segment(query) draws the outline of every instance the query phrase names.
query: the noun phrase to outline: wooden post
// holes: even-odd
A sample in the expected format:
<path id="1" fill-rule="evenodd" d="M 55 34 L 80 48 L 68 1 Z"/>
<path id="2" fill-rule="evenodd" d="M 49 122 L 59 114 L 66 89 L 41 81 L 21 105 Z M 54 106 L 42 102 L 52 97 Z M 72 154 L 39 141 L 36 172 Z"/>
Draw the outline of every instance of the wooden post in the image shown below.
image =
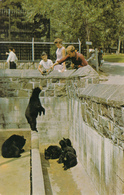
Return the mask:
<path id="1" fill-rule="evenodd" d="M 99 71 L 98 62 L 98 52 L 97 48 L 95 48 L 95 52 L 96 60 L 96 71 Z"/>
<path id="2" fill-rule="evenodd" d="M 32 62 L 34 62 L 34 38 L 32 38 Z"/>
<path id="3" fill-rule="evenodd" d="M 79 47 L 79 53 L 81 53 L 81 42 L 79 38 L 78 37 Z"/>

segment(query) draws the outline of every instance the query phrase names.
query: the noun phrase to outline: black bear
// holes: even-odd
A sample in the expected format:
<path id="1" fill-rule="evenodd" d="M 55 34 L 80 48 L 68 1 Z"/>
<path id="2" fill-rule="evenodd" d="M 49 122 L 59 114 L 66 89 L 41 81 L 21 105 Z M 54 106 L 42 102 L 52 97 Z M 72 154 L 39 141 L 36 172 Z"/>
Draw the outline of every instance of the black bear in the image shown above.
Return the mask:
<path id="1" fill-rule="evenodd" d="M 47 149 L 46 148 L 44 153 L 45 155 L 45 159 L 55 159 L 59 158 L 62 152 L 61 148 L 58 146 L 54 145 L 50 145 Z"/>
<path id="2" fill-rule="evenodd" d="M 72 147 L 71 143 L 72 142 L 68 139 L 63 138 L 63 140 L 60 140 L 59 144 L 60 144 L 62 151 L 66 152 L 69 151 L 75 154 L 76 156 L 76 150 Z"/>
<path id="3" fill-rule="evenodd" d="M 63 140 L 60 140 L 59 144 L 60 144 L 62 151 L 62 153 L 59 158 L 58 163 L 64 163 L 64 170 L 66 170 L 71 167 L 75 166 L 77 163 L 77 158 L 75 149 L 73 148 L 71 143 L 70 139 L 66 138 L 67 139 L 63 138 Z"/>
<path id="4" fill-rule="evenodd" d="M 64 166 L 63 165 L 64 170 L 66 170 L 77 165 L 77 158 L 75 154 L 71 152 L 67 151 L 65 154 L 65 156 L 63 160 Z"/>
<path id="5" fill-rule="evenodd" d="M 15 134 L 11 136 L 3 143 L 1 151 L 2 151 L 2 156 L 5 158 L 19 157 L 21 156 L 20 153 L 24 152 L 24 149 L 22 149 L 26 142 L 26 139 L 24 139 L 24 136 L 16 135 Z"/>
<path id="6" fill-rule="evenodd" d="M 42 106 L 39 98 L 39 93 L 40 95 L 41 89 L 39 87 L 35 87 L 37 88 L 34 88 L 32 94 L 30 98 L 29 103 L 25 112 L 25 116 L 29 124 L 30 124 L 31 130 L 38 132 L 36 126 L 36 119 L 38 115 L 38 113 L 41 117 L 41 113 L 42 111 L 44 116 L 45 114 L 45 110 Z"/>

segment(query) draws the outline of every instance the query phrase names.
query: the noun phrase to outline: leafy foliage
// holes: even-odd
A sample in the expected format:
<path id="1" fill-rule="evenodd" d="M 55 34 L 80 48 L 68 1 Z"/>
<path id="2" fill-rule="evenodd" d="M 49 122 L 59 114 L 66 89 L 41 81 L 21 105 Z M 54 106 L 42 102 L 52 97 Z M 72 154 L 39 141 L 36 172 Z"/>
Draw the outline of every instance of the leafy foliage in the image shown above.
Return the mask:
<path id="1" fill-rule="evenodd" d="M 4 3 L 2 0 L 2 7 L 7 8 L 11 8 L 22 9 L 26 11 L 26 15 L 25 20 L 28 22 L 32 22 L 36 24 L 34 31 L 37 30 L 37 32 L 41 33 L 42 40 L 48 40 L 48 32 L 47 21 L 43 23 L 42 22 L 40 17 L 45 18 L 50 20 L 50 38 L 52 42 L 56 37 L 61 37 L 64 41 L 71 42 L 77 42 L 78 38 L 81 40 L 83 47 L 86 47 L 86 41 L 92 41 L 93 47 L 97 47 L 101 46 L 105 48 L 109 48 L 117 45 L 117 40 L 121 39 L 122 40 L 124 39 L 123 34 L 124 36 L 124 4 L 123 0 L 105 0 L 107 1 L 99 0 L 44 0 L 22 0 L 20 3 L 20 0 L 4 0 Z M 15 25 L 15 23 L 12 24 Z"/>

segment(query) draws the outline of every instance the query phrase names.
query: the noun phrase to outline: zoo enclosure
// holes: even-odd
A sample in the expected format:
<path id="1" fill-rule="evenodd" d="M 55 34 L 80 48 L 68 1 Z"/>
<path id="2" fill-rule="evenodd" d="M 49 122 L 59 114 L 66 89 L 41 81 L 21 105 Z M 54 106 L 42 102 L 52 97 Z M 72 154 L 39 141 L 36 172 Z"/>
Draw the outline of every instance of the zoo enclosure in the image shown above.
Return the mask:
<path id="1" fill-rule="evenodd" d="M 56 50 L 56 45 L 55 47 L 54 42 L 36 42 L 35 43 L 34 38 L 31 39 L 33 40 L 29 42 L 23 41 L 25 42 L 19 41 L 0 41 L 0 62 L 1 60 L 3 61 L 7 59 L 6 52 L 8 52 L 8 47 L 11 47 L 15 49 L 15 52 L 17 56 L 19 61 L 30 61 L 34 62 L 35 61 L 39 61 L 41 58 L 41 54 L 44 50 L 48 55 L 48 59 L 49 58 L 54 61 L 56 58 L 55 52 Z M 81 43 L 79 39 L 78 38 L 78 42 L 64 42 L 63 44 L 66 48 L 69 45 L 74 45 L 76 50 L 78 50 L 81 54 Z"/>

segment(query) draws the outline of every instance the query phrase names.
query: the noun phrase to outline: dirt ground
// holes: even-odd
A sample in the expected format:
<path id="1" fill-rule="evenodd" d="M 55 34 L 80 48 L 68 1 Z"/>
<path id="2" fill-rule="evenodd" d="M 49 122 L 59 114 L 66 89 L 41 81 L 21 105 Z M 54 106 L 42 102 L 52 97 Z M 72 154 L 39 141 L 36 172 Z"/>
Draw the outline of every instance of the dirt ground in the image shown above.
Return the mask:
<path id="1" fill-rule="evenodd" d="M 57 159 L 53 160 L 54 159 L 46 160 L 44 157 L 44 149 L 48 147 L 51 144 L 49 144 L 44 145 L 40 145 L 41 160 L 43 173 L 45 187 L 46 195 L 98 195 L 89 177 L 85 171 L 80 163 L 78 161 L 78 164 L 74 167 L 65 171 L 63 168 L 63 164 L 59 164 L 57 163 Z"/>

